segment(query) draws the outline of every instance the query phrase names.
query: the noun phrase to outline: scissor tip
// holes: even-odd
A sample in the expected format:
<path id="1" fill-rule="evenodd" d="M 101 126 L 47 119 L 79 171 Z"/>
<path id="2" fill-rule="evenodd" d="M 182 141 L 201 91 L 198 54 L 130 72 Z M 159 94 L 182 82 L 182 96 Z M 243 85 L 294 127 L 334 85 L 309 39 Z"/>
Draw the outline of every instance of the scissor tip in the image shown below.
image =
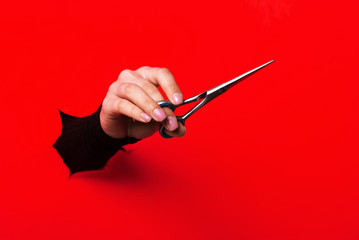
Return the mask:
<path id="1" fill-rule="evenodd" d="M 275 60 L 274 59 L 266 63 L 259 67 L 260 68 L 264 67 L 274 62 Z"/>

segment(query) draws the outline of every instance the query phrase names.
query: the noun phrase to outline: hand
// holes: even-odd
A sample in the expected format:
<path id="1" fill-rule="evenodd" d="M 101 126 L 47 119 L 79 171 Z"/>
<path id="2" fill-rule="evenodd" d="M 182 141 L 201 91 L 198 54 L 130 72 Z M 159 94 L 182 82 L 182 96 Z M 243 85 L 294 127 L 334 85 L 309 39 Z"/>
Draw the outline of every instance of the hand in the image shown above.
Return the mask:
<path id="1" fill-rule="evenodd" d="M 120 74 L 116 82 L 111 85 L 103 102 L 100 117 L 101 126 L 105 133 L 114 138 L 118 138 L 133 137 L 138 139 L 142 139 L 150 136 L 159 131 L 162 125 L 166 128 L 165 133 L 171 136 L 182 137 L 186 131 L 185 127 L 180 123 L 178 123 L 173 111 L 166 107 L 162 108 L 156 103 L 164 99 L 157 87 L 160 86 L 173 104 L 177 105 L 183 103 L 183 96 L 173 76 L 169 70 L 165 68 L 161 68 L 141 67 L 135 71 L 127 70 L 123 70 Z"/>

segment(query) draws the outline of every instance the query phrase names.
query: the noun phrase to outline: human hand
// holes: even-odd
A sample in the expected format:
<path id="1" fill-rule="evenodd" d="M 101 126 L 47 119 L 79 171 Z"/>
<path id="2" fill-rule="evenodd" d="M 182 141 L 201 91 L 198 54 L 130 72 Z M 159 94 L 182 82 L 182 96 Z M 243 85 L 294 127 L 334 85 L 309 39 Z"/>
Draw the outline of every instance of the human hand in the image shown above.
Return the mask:
<path id="1" fill-rule="evenodd" d="M 114 138 L 120 138 L 131 137 L 141 139 L 148 137 L 152 135 L 159 130 L 162 125 L 166 128 L 165 133 L 170 136 L 176 137 L 181 137 L 185 134 L 186 130 L 184 126 L 178 122 L 172 110 L 166 107 L 162 108 L 156 103 L 164 99 L 158 88 L 159 85 L 173 104 L 177 105 L 183 103 L 183 96 L 173 76 L 169 70 L 165 68 L 142 67 L 134 71 L 128 70 L 123 70 L 120 74 L 116 82 L 112 83 L 103 102 L 100 117 L 100 123 L 102 128 L 106 134 Z"/>

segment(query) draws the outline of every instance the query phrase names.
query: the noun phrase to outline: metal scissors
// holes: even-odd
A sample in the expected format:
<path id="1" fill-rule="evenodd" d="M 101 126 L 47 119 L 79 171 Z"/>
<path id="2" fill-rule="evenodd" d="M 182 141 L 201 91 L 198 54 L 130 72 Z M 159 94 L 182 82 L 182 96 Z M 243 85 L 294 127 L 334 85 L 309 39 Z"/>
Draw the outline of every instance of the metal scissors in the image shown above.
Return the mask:
<path id="1" fill-rule="evenodd" d="M 241 75 L 231 80 L 217 86 L 209 90 L 192 97 L 184 100 L 182 104 L 178 105 L 173 105 L 170 101 L 166 100 L 162 100 L 158 102 L 160 107 L 169 107 L 173 112 L 177 108 L 186 104 L 198 101 L 202 99 L 202 101 L 200 102 L 182 116 L 177 116 L 177 121 L 185 125 L 185 121 L 194 113 L 205 105 L 209 102 L 239 83 L 249 76 L 261 69 L 275 61 L 273 60 L 268 62 Z M 166 129 L 162 126 L 160 130 L 161 136 L 165 138 L 172 138 L 172 136 L 167 135 L 164 130 Z"/>

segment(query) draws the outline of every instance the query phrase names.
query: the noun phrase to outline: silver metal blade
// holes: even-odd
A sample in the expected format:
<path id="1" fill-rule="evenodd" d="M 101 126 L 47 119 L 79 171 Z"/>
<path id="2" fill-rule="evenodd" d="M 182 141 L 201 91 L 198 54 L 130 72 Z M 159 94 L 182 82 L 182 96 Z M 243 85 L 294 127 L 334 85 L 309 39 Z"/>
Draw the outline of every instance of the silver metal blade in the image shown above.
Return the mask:
<path id="1" fill-rule="evenodd" d="M 223 91 L 224 92 L 230 88 L 236 85 L 240 82 L 247 78 L 249 76 L 253 74 L 261 69 L 274 62 L 274 60 L 272 60 L 262 65 L 247 72 L 235 78 L 217 86 L 207 91 L 207 95 L 219 90 L 220 89 L 224 88 Z"/>
<path id="2" fill-rule="evenodd" d="M 202 99 L 204 99 L 200 102 L 184 115 L 178 118 L 184 122 L 184 121 L 195 112 L 212 100 L 222 94 L 230 88 L 234 86 L 259 70 L 274 62 L 274 60 L 272 60 L 268 62 L 243 74 L 229 81 L 219 85 L 218 86 L 207 91 L 197 95 L 184 101 L 183 105 L 184 104 L 196 101 Z"/>

